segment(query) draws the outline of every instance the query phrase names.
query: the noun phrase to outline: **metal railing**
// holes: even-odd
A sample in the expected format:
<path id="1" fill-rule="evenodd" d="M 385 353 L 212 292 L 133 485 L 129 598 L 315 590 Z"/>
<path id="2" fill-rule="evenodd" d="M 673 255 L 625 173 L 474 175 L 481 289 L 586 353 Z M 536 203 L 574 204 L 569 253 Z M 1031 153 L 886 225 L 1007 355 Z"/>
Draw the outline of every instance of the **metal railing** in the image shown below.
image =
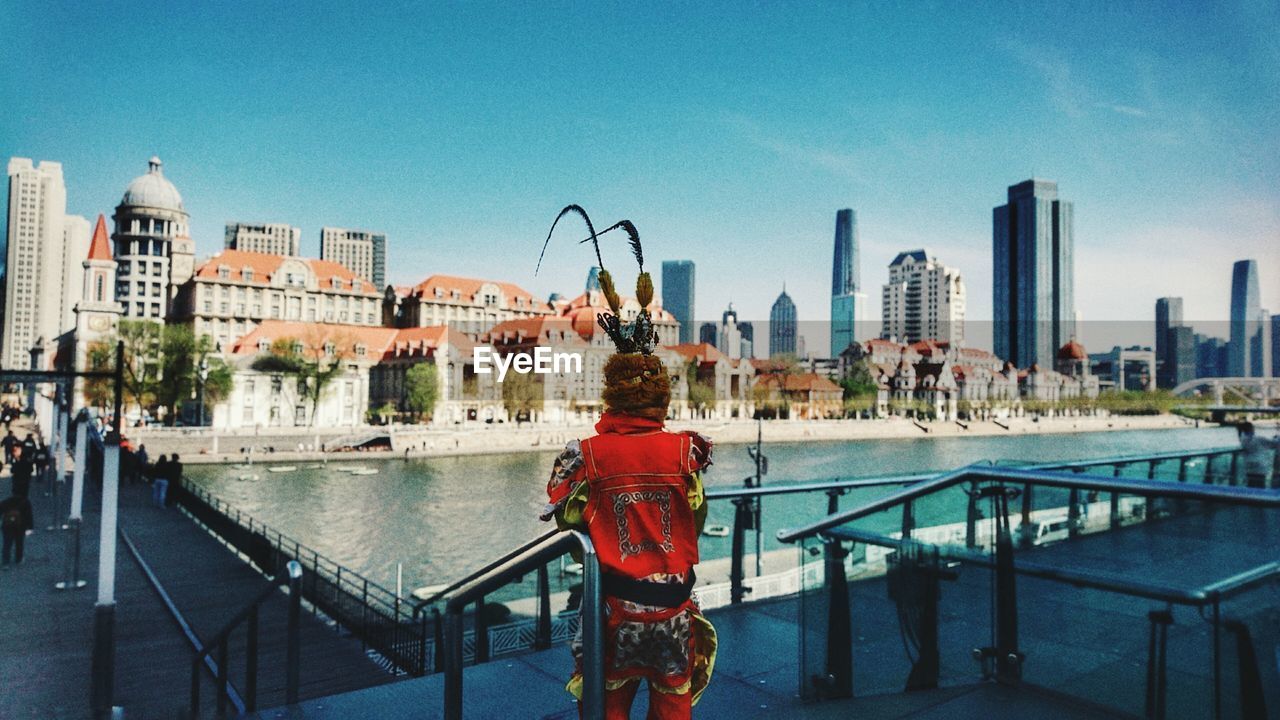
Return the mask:
<path id="1" fill-rule="evenodd" d="M 303 574 L 302 566 L 296 561 L 289 561 L 283 573 L 272 581 L 251 603 L 224 625 L 192 660 L 191 673 L 190 717 L 198 718 L 200 703 L 201 665 L 206 665 L 216 678 L 216 710 L 219 717 L 225 716 L 228 702 L 233 705 L 237 716 L 256 710 L 259 667 L 259 607 L 283 586 L 288 586 L 289 600 L 286 651 L 286 704 L 297 704 L 300 679 L 300 598 Z M 234 631 L 246 623 L 245 677 L 244 694 L 240 695 L 230 681 L 229 638 Z M 213 659 L 216 650 L 217 660 Z"/>
<path id="2" fill-rule="evenodd" d="M 344 628 L 382 656 L 397 671 L 419 676 L 433 672 L 434 660 L 427 620 L 416 612 L 414 606 L 392 591 L 337 563 L 298 541 L 270 528 L 260 521 L 234 508 L 192 483 L 185 481 L 179 484 L 176 501 L 191 516 L 228 545 L 246 556 L 267 575 L 274 575 L 290 561 L 297 561 L 306 572 L 300 595 L 310 603 L 313 613 L 322 612 L 335 623 L 335 629 Z"/>
<path id="3" fill-rule="evenodd" d="M 445 601 L 444 660 L 445 683 L 444 715 L 447 720 L 461 720 L 463 711 L 464 611 L 468 605 L 476 604 L 476 623 L 483 623 L 483 602 L 486 595 L 509 583 L 515 578 L 536 570 L 544 571 L 549 562 L 573 550 L 581 551 L 583 568 L 582 613 L 582 661 L 583 685 L 582 706 L 583 718 L 603 718 L 604 686 L 603 609 L 600 570 L 594 547 L 586 534 L 575 531 L 564 531 L 551 534 L 529 544 L 486 571 L 477 575 L 451 592 Z M 549 612 L 549 607 L 544 601 L 543 610 Z"/>
<path id="4" fill-rule="evenodd" d="M 1174 587 L 1091 570 L 1069 569 L 1014 558 L 1014 539 L 1010 527 L 1009 499 L 1021 496 L 1024 528 L 1028 523 L 1033 488 L 1067 490 L 1072 515 L 1082 490 L 1111 495 L 1110 529 L 1122 527 L 1118 510 L 1120 496 L 1140 497 L 1148 506 L 1154 499 L 1273 510 L 1280 507 L 1280 492 L 1215 483 L 1220 477 L 1207 471 L 1203 483 L 1185 483 L 1188 458 L 1220 455 L 1224 450 L 1125 458 L 1120 464 L 1148 463 L 1146 478 L 1083 474 L 1082 469 L 1116 464 L 1118 459 L 1057 464 L 1054 469 L 968 466 L 900 490 L 807 525 L 777 533 L 778 540 L 790 543 L 812 539 L 823 542 L 827 567 L 823 592 L 827 598 L 829 650 L 826 670 L 818 675 L 827 689 L 835 688 L 835 697 L 852 694 L 852 668 L 845 651 L 830 653 L 830 648 L 851 648 L 852 637 L 847 618 L 849 607 L 842 549 L 831 545 L 844 541 L 890 548 L 910 561 L 919 554 L 909 549 L 929 547 L 935 557 L 932 575 L 938 577 L 937 559 L 992 569 L 992 647 L 973 650 L 987 674 L 1009 684 L 1021 682 L 1022 653 L 1018 650 L 1016 575 L 1072 586 L 1200 609 L 1211 613 L 1213 717 L 1223 717 L 1222 638 L 1224 631 L 1235 636 L 1241 661 L 1239 698 L 1246 718 L 1264 710 L 1263 687 L 1248 627 L 1243 622 L 1222 616 L 1222 602 L 1280 578 L 1280 562 L 1270 561 L 1201 587 Z M 993 498 L 993 531 L 989 552 L 973 551 L 974 513 L 970 507 L 967 546 L 914 540 L 911 533 L 916 527 L 913 506 L 920 499 L 953 488 L 962 488 L 970 498 Z M 1165 660 L 1168 626 L 1174 622 L 1166 610 L 1148 613 L 1151 629 L 1145 704 L 1147 717 L 1164 719 L 1166 683 Z M 854 522 L 900 506 L 902 533 L 891 534 L 848 526 Z M 1179 482 L 1153 479 L 1158 462 L 1179 461 Z M 937 654 L 937 607 L 932 607 L 926 637 L 931 637 L 933 658 Z M 938 683 L 936 662 L 925 685 Z M 1235 452 L 1227 480 L 1235 481 Z"/>

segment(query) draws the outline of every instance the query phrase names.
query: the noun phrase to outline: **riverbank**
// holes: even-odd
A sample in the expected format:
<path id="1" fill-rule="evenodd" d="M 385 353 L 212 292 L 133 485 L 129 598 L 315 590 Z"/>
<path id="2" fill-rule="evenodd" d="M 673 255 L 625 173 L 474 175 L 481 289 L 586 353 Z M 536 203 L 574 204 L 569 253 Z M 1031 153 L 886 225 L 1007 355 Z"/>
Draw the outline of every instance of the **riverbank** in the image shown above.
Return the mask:
<path id="1" fill-rule="evenodd" d="M 137 431 L 131 440 L 146 445 L 150 457 L 179 452 L 185 464 L 242 463 L 251 451 L 254 462 L 278 462 L 439 457 L 557 451 L 569 440 L 591 435 L 594 428 L 586 424 L 561 428 L 520 428 L 495 425 L 474 426 L 463 429 L 421 429 L 410 427 L 368 428 L 364 434 L 393 434 L 395 451 L 323 452 L 312 450 L 336 435 L 313 431 L 226 435 L 188 430 L 180 434 L 150 431 Z M 1195 422 L 1174 415 L 1138 416 L 1019 418 L 970 422 L 915 422 L 902 418 L 860 420 L 766 421 L 760 430 L 764 443 L 913 439 L 944 437 L 967 437 L 1169 429 L 1193 427 Z M 692 429 L 706 435 L 722 446 L 756 441 L 757 422 L 746 420 L 710 422 L 675 422 L 671 429 Z"/>

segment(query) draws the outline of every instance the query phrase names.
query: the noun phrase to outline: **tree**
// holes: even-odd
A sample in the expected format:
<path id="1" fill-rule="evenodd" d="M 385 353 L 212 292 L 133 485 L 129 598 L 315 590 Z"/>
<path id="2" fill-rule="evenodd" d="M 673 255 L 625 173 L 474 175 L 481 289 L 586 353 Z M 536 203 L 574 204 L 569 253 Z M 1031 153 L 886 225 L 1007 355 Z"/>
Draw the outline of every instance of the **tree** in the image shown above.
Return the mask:
<path id="1" fill-rule="evenodd" d="M 525 412 L 540 411 L 543 407 L 544 387 L 542 381 L 531 374 L 521 373 L 509 373 L 501 384 L 504 408 L 513 419 Z M 570 399 L 570 407 L 574 405 L 574 400 Z"/>
<path id="2" fill-rule="evenodd" d="M 406 372 L 405 383 L 405 392 L 408 409 L 417 416 L 426 415 L 429 419 L 432 415 L 439 393 L 439 380 L 437 368 L 433 363 L 423 362 L 414 365 Z"/>
<path id="3" fill-rule="evenodd" d="M 323 391 L 342 371 L 342 352 L 347 343 L 341 335 L 323 326 L 312 325 L 302 338 L 285 337 L 276 339 L 271 345 L 267 354 L 256 358 L 251 367 L 258 371 L 295 377 L 299 387 L 312 403 L 308 424 L 313 426 Z"/>
<path id="4" fill-rule="evenodd" d="M 104 411 L 114 403 L 114 382 L 108 378 L 86 378 L 83 385 L 86 402 L 91 406 Z M 96 341 L 89 344 L 87 351 L 87 362 L 86 370 L 93 371 L 109 371 L 114 369 L 116 345 L 112 342 Z"/>
<path id="5" fill-rule="evenodd" d="M 879 386 L 874 378 L 869 363 L 865 360 L 859 360 L 851 365 L 847 373 L 840 379 L 839 384 L 842 388 L 845 410 L 857 413 L 874 408 L 878 401 Z"/>
<path id="6" fill-rule="evenodd" d="M 686 375 L 688 384 L 688 400 L 691 406 L 696 409 L 703 409 L 715 405 L 715 388 L 712 384 L 705 382 L 699 378 L 697 360 L 690 362 Z"/>
<path id="7" fill-rule="evenodd" d="M 124 354 L 123 391 L 125 403 L 137 406 L 139 413 L 153 405 L 156 391 L 160 382 L 160 356 L 162 325 L 148 320 L 121 320 L 118 327 L 118 340 L 124 343 Z"/>

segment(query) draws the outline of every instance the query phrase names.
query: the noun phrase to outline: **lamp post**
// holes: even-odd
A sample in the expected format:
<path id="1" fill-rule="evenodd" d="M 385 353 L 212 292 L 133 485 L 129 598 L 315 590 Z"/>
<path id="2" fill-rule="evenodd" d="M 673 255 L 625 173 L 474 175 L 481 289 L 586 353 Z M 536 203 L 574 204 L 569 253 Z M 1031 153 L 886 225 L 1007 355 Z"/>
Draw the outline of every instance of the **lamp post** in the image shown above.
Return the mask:
<path id="1" fill-rule="evenodd" d="M 199 363 L 197 376 L 198 382 L 198 405 L 199 411 L 197 424 L 202 427 L 205 423 L 205 405 L 204 401 L 205 387 L 209 370 L 207 356 L 202 356 Z"/>

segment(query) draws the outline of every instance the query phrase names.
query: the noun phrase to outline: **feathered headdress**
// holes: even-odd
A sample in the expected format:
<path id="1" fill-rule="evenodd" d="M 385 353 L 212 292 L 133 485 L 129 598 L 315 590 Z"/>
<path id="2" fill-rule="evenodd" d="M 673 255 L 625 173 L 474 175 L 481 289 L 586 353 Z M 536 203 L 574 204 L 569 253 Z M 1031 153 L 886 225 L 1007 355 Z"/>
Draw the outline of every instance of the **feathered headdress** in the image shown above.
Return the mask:
<path id="1" fill-rule="evenodd" d="M 538 269 L 558 221 L 567 215 L 574 214 L 582 218 L 591 236 L 579 243 L 591 242 L 600 268 L 599 281 L 609 307 L 611 314 L 597 313 L 597 321 L 613 342 L 619 353 L 651 355 L 657 344 L 657 334 L 647 306 L 652 302 L 654 289 L 651 277 L 643 268 L 643 251 L 638 231 L 630 220 L 622 220 L 599 233 L 595 231 L 593 224 L 583 208 L 574 203 L 562 209 L 551 226 L 538 261 Z M 630 322 L 623 322 L 620 314 L 621 300 L 615 288 L 611 275 L 604 267 L 598 241 L 599 236 L 616 229 L 622 229 L 627 233 L 630 245 L 640 270 L 636 286 L 636 296 L 641 308 L 636 318 Z"/>

